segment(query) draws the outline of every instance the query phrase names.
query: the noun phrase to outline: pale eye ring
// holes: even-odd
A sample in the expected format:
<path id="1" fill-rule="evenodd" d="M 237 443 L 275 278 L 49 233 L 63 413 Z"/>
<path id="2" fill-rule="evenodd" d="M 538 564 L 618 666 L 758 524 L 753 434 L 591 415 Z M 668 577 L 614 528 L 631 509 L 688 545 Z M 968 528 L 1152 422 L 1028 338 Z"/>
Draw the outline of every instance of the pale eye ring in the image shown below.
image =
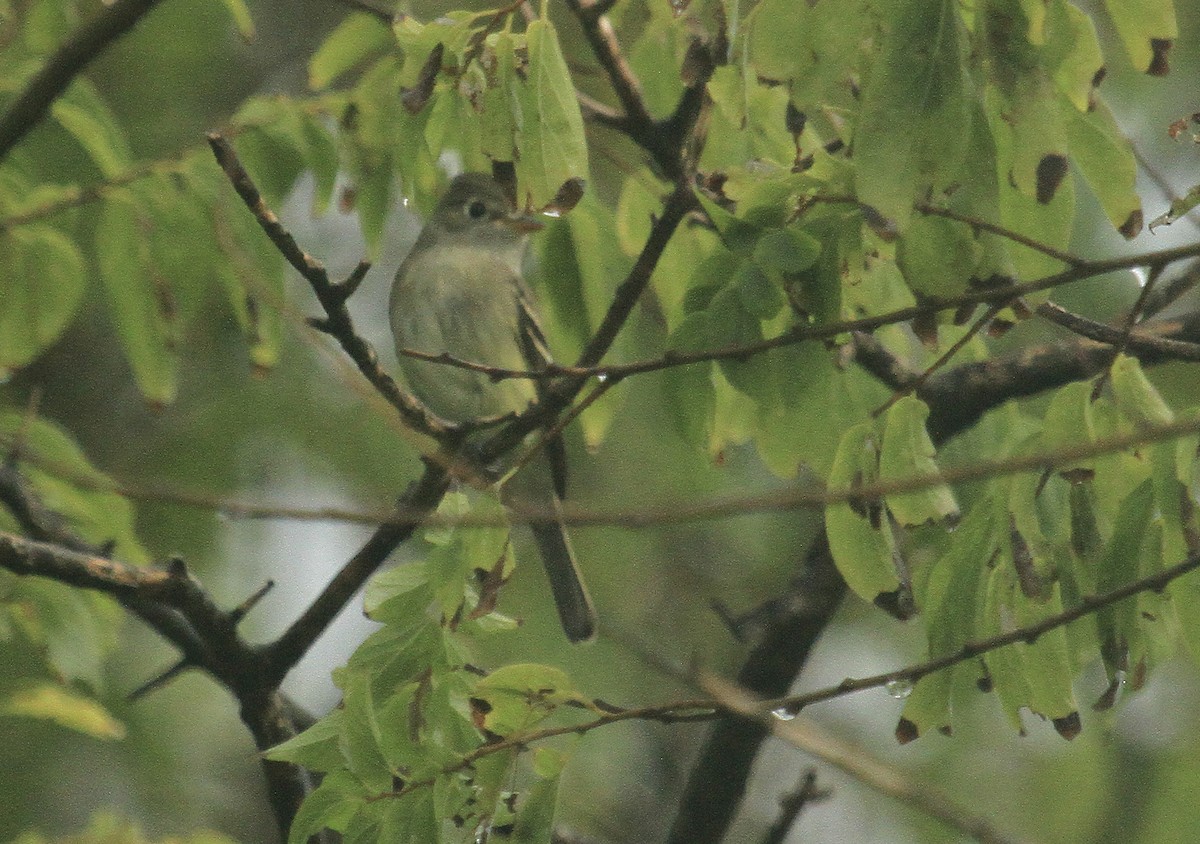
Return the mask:
<path id="1" fill-rule="evenodd" d="M 465 208 L 467 216 L 474 220 L 479 220 L 484 218 L 487 213 L 487 209 L 486 204 L 479 200 L 475 200 L 468 203 Z"/>

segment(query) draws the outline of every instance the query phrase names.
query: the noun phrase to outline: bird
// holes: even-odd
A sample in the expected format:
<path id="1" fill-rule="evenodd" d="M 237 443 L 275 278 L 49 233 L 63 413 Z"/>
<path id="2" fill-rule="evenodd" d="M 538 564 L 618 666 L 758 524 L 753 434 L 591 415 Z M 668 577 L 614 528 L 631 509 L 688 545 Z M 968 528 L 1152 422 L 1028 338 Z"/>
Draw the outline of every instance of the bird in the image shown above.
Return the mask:
<path id="1" fill-rule="evenodd" d="M 542 381 L 525 378 L 493 379 L 489 374 L 411 357 L 406 349 L 436 355 L 446 353 L 458 359 L 514 370 L 538 370 L 549 365 L 551 358 L 533 298 L 521 272 L 530 233 L 543 227 L 536 217 L 515 210 L 504 188 L 485 173 L 463 173 L 452 180 L 396 273 L 389 300 L 389 318 L 401 374 L 409 390 L 432 412 L 447 421 L 464 422 L 523 411 L 539 399 Z M 560 437 L 549 439 L 544 452 L 508 479 L 500 493 L 506 503 L 520 501 L 538 514 L 529 524 L 546 573 L 564 633 L 573 644 L 595 639 L 597 616 L 563 523 L 561 499 L 565 494 L 565 455 Z"/>

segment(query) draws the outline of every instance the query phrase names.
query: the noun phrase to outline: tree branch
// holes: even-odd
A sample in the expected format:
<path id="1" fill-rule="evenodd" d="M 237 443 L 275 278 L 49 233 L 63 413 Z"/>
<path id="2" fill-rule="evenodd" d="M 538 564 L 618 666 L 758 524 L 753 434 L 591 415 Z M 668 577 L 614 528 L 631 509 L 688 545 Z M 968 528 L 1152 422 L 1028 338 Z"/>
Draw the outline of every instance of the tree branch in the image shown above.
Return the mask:
<path id="1" fill-rule="evenodd" d="M 107 558 L 106 549 L 96 548 L 68 530 L 62 517 L 45 507 L 17 472 L 13 459 L 0 466 L 0 499 L 26 531 L 47 541 L 32 541 L 0 532 L 0 567 L 27 576 L 39 576 L 109 594 L 180 650 L 183 656 L 177 668 L 196 667 L 208 672 L 239 701 L 241 719 L 255 738 L 261 752 L 298 732 L 290 716 L 291 709 L 275 688 L 263 688 L 260 656 L 237 635 L 236 626 L 245 613 L 246 605 L 223 613 L 187 572 L 181 561 L 174 561 L 165 569 L 131 567 Z M 285 833 L 301 803 L 312 787 L 306 772 L 298 766 L 262 760 L 269 801 L 280 829 Z"/>
<path id="2" fill-rule="evenodd" d="M 425 517 L 438 506 L 449 485 L 449 477 L 446 470 L 428 461 L 424 474 L 406 490 L 397 505 L 397 512 L 405 515 L 392 522 L 380 526 L 359 551 L 345 564 L 317 597 L 277 640 L 262 649 L 269 683 L 277 685 L 323 633 L 351 599 L 398 545 L 407 540 L 422 523 Z"/>
<path id="3" fill-rule="evenodd" d="M 737 675 L 737 684 L 757 696 L 769 698 L 784 694 L 807 661 L 812 649 L 842 600 L 847 588 L 832 560 L 823 530 L 807 553 L 804 564 L 785 596 L 778 600 L 765 629 Z M 713 727 L 690 774 L 667 839 L 668 844 L 719 844 L 744 795 L 754 759 L 770 731 L 763 722 L 737 717 L 724 717 Z"/>
<path id="4" fill-rule="evenodd" d="M 768 714 L 760 701 L 742 688 L 710 677 L 702 686 L 727 709 L 763 724 L 774 736 L 838 768 L 863 784 L 916 810 L 984 844 L 1015 844 L 1016 840 L 999 832 L 985 819 L 958 805 L 926 783 L 917 784 L 907 776 L 811 723 L 795 720 L 783 721 Z"/>
<path id="5" fill-rule="evenodd" d="M 396 383 L 379 365 L 374 349 L 355 331 L 345 302 L 367 271 L 361 265 L 346 283 L 338 284 L 331 281 L 323 264 L 302 249 L 268 206 L 241 163 L 231 145 L 218 133 L 209 133 L 208 140 L 214 156 L 236 191 L 268 237 L 287 261 L 309 284 L 325 312 L 325 317 L 313 325 L 337 340 L 362 373 L 377 391 L 396 408 L 405 422 L 415 429 L 443 442 L 455 438 L 458 428 L 433 414 L 413 396 L 400 388 Z"/>
<path id="6" fill-rule="evenodd" d="M 66 89 L 71 82 L 107 45 L 128 31 L 148 12 L 158 4 L 159 0 L 117 0 L 104 8 L 76 31 L 57 50 L 0 117 L 0 162 L 42 118 L 54 102 Z"/>

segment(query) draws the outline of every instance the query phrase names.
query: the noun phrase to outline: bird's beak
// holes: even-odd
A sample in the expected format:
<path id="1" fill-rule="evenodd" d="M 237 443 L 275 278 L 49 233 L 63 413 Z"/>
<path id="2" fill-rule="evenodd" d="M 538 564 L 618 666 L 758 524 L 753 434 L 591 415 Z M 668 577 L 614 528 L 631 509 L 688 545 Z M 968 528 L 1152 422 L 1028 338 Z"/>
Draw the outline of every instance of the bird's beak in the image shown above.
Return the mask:
<path id="1" fill-rule="evenodd" d="M 544 228 L 544 224 L 535 215 L 520 213 L 514 213 L 500 219 L 500 222 L 515 231 L 521 234 L 527 234 L 538 231 Z"/>

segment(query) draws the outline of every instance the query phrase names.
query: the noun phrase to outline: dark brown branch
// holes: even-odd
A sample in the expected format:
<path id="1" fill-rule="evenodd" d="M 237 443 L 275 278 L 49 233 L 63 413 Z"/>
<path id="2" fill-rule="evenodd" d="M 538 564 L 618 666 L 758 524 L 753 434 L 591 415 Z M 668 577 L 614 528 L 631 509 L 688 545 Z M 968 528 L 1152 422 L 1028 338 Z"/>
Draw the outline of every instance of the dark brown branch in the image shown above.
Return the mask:
<path id="1" fill-rule="evenodd" d="M 610 22 L 604 14 L 605 7 L 591 0 L 567 0 L 567 4 L 580 23 L 585 37 L 606 74 L 630 125 L 631 133 L 648 136 L 653 131 L 654 121 L 646 106 L 641 86 L 626 59 Z"/>
<path id="2" fill-rule="evenodd" d="M 762 844 L 783 844 L 800 814 L 808 804 L 826 799 L 833 793 L 829 789 L 817 788 L 817 772 L 815 768 L 809 768 L 803 774 L 797 787 L 781 798 L 779 815 L 768 830 L 763 839 Z"/>
<path id="3" fill-rule="evenodd" d="M 107 45 L 128 31 L 148 12 L 158 4 L 159 0 L 116 0 L 109 6 L 104 8 L 77 30 L 57 50 L 0 117 L 0 162 L 4 159 L 12 148 L 39 122 L 54 102 L 66 89 L 71 82 Z"/>
<path id="4" fill-rule="evenodd" d="M 345 301 L 361 281 L 367 270 L 362 263 L 345 282 L 338 284 L 331 281 L 323 264 L 302 249 L 268 206 L 227 140 L 217 133 L 209 133 L 208 140 L 217 161 L 226 174 L 234 188 L 268 237 L 287 261 L 309 284 L 325 312 L 318 328 L 336 339 L 361 372 L 381 395 L 396 408 L 405 422 L 417 430 L 443 441 L 455 436 L 455 426 L 437 418 L 414 397 L 405 391 L 380 367 L 374 349 L 355 332 Z"/>
<path id="5" fill-rule="evenodd" d="M 687 64 L 692 71 L 680 100 L 670 116 L 656 120 L 648 110 L 640 83 L 629 64 L 606 13 L 613 4 L 607 0 L 567 0 L 567 4 L 577 19 L 594 55 L 604 71 L 623 111 L 619 116 L 606 109 L 589 108 L 589 103 L 581 100 L 581 106 L 599 121 L 618 129 L 649 153 L 659 172 L 669 180 L 677 182 L 687 177 L 690 166 L 684 151 L 696 125 L 707 97 L 706 85 L 715 68 L 715 63 L 708 53 L 709 47 L 696 40 L 690 48 Z"/>
<path id="6" fill-rule="evenodd" d="M 987 411 L 1011 399 L 1030 396 L 1093 376 L 1109 364 L 1110 346 L 1089 341 L 1052 344 L 981 362 L 963 364 L 930 380 L 918 394 L 930 407 L 928 429 L 935 442 L 945 441 L 971 426 Z M 1156 350 L 1153 343 L 1141 344 L 1140 338 L 1153 336 L 1200 343 L 1200 313 L 1192 313 L 1181 319 L 1158 320 L 1135 333 L 1130 349 L 1143 364 L 1155 364 L 1175 359 Z"/>
<path id="7" fill-rule="evenodd" d="M 166 569 L 131 567 L 107 558 L 108 549 L 93 546 L 69 530 L 63 517 L 45 507 L 17 471 L 14 458 L 0 467 L 0 501 L 12 512 L 19 524 L 40 542 L 0 533 L 0 566 L 20 574 L 45 577 L 112 595 L 127 609 L 180 650 L 182 656 L 175 668 L 134 692 L 142 695 L 186 668 L 195 667 L 207 671 L 239 700 L 241 718 L 263 751 L 298 732 L 296 724 L 287 718 L 277 691 L 262 686 L 259 654 L 237 635 L 236 624 L 264 591 L 260 590 L 232 612 L 222 612 L 187 572 L 181 561 L 173 561 Z M 269 798 L 279 828 L 286 834 L 297 809 L 311 788 L 307 773 L 297 766 L 263 760 Z"/>
<path id="8" fill-rule="evenodd" d="M 428 462 L 423 476 L 406 490 L 397 505 L 397 512 L 405 514 L 402 518 L 379 527 L 369 540 L 339 571 L 303 614 L 274 642 L 263 649 L 269 685 L 277 685 L 327 628 L 355 594 L 395 548 L 408 539 L 420 525 L 425 517 L 437 507 L 448 487 L 449 477 L 445 469 Z"/>
<path id="9" fill-rule="evenodd" d="M 1037 308 L 1036 313 L 1080 336 L 1115 347 L 1110 352 L 1120 349 L 1130 351 L 1155 354 L 1163 358 L 1200 362 L 1200 344 L 1187 341 L 1149 335 L 1142 331 L 1128 331 L 1089 319 L 1073 313 L 1052 302 L 1046 302 Z"/>
<path id="10" fill-rule="evenodd" d="M 854 361 L 884 385 L 893 390 L 906 389 L 921 375 L 888 349 L 872 334 L 857 331 L 852 333 L 851 343 Z"/>
<path id="11" fill-rule="evenodd" d="M 764 632 L 737 674 L 737 684 L 759 697 L 772 698 L 784 694 L 808 659 L 810 652 L 842 600 L 847 587 L 834 566 L 823 531 L 807 554 L 805 562 L 786 595 L 777 601 Z M 746 790 L 752 764 L 770 729 L 761 722 L 738 717 L 724 717 L 714 726 L 692 770 L 667 840 L 671 844 L 719 844 Z"/>

